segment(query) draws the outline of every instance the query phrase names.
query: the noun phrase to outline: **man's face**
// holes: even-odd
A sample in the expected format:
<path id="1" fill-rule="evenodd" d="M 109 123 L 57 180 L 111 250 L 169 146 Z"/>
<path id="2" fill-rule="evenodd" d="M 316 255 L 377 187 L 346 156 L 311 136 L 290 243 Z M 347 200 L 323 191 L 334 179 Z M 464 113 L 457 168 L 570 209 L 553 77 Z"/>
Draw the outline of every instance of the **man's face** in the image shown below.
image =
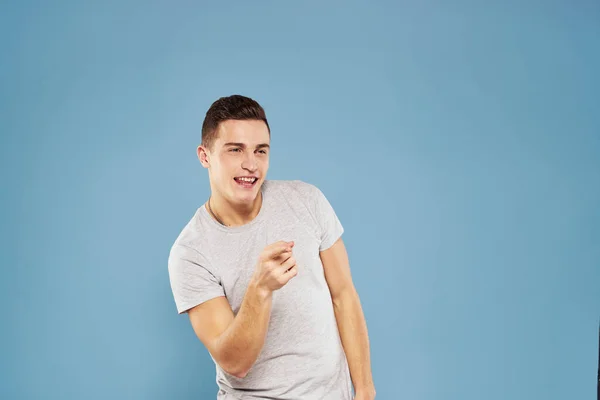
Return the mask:
<path id="1" fill-rule="evenodd" d="M 218 124 L 217 137 L 210 151 L 202 146 L 198 147 L 198 155 L 203 166 L 209 169 L 209 177 L 212 189 L 217 191 L 227 200 L 235 204 L 250 204 L 254 201 L 267 174 L 269 165 L 270 141 L 269 131 L 266 124 L 262 121 L 256 120 L 228 120 Z"/>

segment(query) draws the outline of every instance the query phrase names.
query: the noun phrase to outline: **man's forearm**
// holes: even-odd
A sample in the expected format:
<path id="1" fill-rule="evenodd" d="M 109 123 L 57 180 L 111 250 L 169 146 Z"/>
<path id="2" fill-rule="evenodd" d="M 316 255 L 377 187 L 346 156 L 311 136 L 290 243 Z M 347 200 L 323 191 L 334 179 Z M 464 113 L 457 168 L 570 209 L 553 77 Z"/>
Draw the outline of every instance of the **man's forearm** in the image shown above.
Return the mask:
<path id="1" fill-rule="evenodd" d="M 361 392 L 368 394 L 368 397 L 374 397 L 375 391 L 371 370 L 370 355 L 370 348 L 366 323 L 360 302 L 359 296 L 354 288 L 341 292 L 337 298 L 333 299 L 334 309 L 338 327 L 341 339 L 348 363 L 354 388 L 357 394 Z"/>
<path id="2" fill-rule="evenodd" d="M 252 282 L 248 288 L 237 315 L 223 334 L 218 338 L 217 345 L 220 365 L 229 373 L 240 378 L 244 378 L 257 359 L 264 344 L 268 328 L 272 303 L 272 294 L 258 289 Z"/>

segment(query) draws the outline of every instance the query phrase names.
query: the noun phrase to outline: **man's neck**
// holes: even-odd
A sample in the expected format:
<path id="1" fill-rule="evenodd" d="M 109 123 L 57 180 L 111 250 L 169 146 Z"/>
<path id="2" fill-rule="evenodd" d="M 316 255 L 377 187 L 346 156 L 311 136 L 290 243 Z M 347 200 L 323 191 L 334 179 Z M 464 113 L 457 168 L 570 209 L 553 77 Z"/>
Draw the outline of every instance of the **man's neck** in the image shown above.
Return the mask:
<path id="1" fill-rule="evenodd" d="M 231 204 L 217 195 L 211 194 L 208 205 L 209 213 L 211 217 L 226 226 L 231 227 L 241 226 L 250 223 L 258 214 L 262 205 L 262 193 L 260 190 L 259 193 L 251 205 L 247 207 L 242 207 Z"/>

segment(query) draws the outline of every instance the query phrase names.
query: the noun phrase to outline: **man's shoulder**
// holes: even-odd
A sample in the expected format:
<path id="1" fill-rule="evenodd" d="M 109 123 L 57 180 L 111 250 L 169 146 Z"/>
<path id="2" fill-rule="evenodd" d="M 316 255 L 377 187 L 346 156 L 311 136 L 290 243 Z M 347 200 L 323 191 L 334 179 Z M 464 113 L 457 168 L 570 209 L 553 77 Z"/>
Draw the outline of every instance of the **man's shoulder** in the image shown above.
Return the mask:
<path id="1" fill-rule="evenodd" d="M 274 192 L 286 194 L 296 194 L 300 195 L 304 197 L 313 195 L 318 189 L 314 184 L 301 180 L 297 179 L 295 180 L 269 180 L 265 181 L 265 186 L 267 194 L 270 192 Z"/>
<path id="2" fill-rule="evenodd" d="M 201 211 L 198 209 L 181 230 L 173 243 L 171 247 L 171 253 L 187 248 L 196 251 L 198 248 L 203 236 L 203 230 L 201 226 L 201 221 L 198 214 Z"/>

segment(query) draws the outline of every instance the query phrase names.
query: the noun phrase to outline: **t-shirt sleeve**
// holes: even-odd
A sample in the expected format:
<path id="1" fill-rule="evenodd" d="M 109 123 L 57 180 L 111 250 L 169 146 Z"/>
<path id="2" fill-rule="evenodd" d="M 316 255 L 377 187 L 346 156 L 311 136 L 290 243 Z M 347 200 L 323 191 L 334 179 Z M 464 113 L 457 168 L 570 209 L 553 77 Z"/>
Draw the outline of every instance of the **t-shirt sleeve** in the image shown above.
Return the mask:
<path id="1" fill-rule="evenodd" d="M 320 242 L 319 252 L 329 248 L 342 236 L 344 229 L 339 219 L 332 206 L 322 191 L 314 185 L 310 185 L 312 188 L 312 200 L 314 204 L 314 212 L 318 225 L 320 238 Z"/>
<path id="2" fill-rule="evenodd" d="M 209 268 L 206 261 L 197 251 L 190 247 L 180 244 L 175 244 L 171 249 L 168 260 L 168 268 L 171 287 L 178 313 L 181 314 L 198 305 L 211 299 L 221 296 L 225 296 L 223 288 L 219 280 Z"/>

